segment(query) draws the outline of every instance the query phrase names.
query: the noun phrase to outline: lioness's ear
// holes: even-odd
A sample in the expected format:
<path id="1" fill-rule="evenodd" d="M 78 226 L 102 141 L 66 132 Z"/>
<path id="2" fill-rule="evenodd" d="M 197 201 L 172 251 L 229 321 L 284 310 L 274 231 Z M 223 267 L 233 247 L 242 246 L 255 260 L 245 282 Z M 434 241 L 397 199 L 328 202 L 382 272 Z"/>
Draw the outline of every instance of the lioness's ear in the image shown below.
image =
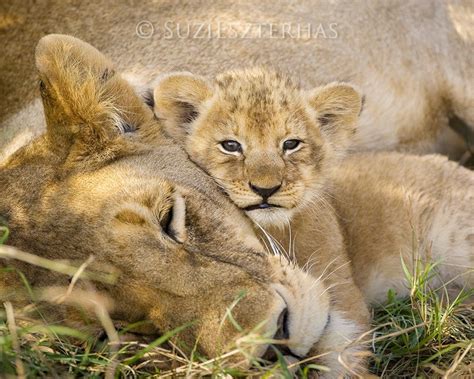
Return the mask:
<path id="1" fill-rule="evenodd" d="M 204 78 L 188 73 L 181 72 L 167 75 L 159 80 L 154 90 L 154 107 L 155 115 L 163 121 L 166 129 L 174 137 L 180 139 L 185 137 L 189 124 L 200 114 L 202 103 L 212 96 L 212 88 Z"/>
<path id="2" fill-rule="evenodd" d="M 331 142 L 337 150 L 345 150 L 350 144 L 355 133 L 359 116 L 362 109 L 363 99 L 360 93 L 351 85 L 344 83 L 333 82 L 325 86 L 319 87 L 310 92 L 309 97 L 309 103 L 316 112 L 318 121 L 322 131 L 327 135 Z"/>
<path id="3" fill-rule="evenodd" d="M 47 137 L 56 153 L 65 155 L 69 162 L 85 160 L 97 160 L 99 156 L 108 159 L 116 157 L 124 149 L 123 135 L 135 131 L 145 122 L 152 119 L 153 115 L 133 89 L 115 70 L 114 65 L 94 47 L 76 38 L 70 36 L 53 34 L 42 38 L 36 47 L 36 64 L 40 78 L 40 85 L 47 125 Z"/>

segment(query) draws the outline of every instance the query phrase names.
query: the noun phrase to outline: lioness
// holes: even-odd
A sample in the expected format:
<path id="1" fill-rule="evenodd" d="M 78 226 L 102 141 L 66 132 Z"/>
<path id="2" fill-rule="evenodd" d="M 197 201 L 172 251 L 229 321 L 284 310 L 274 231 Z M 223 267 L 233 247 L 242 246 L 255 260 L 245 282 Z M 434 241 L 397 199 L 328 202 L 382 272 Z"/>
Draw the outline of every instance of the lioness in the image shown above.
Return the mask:
<path id="1" fill-rule="evenodd" d="M 111 312 L 112 318 L 132 322 L 143 319 L 151 319 L 161 333 L 195 320 L 180 336 L 191 348 L 196 342 L 203 353 L 214 357 L 241 335 L 225 317 L 231 304 L 233 317 L 245 332 L 261 326 L 257 331 L 283 340 L 287 347 L 285 353 L 301 358 L 325 352 L 322 362 L 330 368 L 329 378 L 349 371 L 364 372 L 363 358 L 355 353 L 364 348 L 359 345 L 346 346 L 368 328 L 369 315 L 362 297 L 342 256 L 305 269 L 299 268 L 283 257 L 270 254 L 264 249 L 252 230 L 250 222 L 227 198 L 213 181 L 187 159 L 185 152 L 163 134 L 159 123 L 131 86 L 123 79 L 111 62 L 90 45 L 70 36 L 50 35 L 40 41 L 36 50 L 36 60 L 47 127 L 46 133 L 18 151 L 0 169 L 0 217 L 7 220 L 11 233 L 9 245 L 51 259 L 84 261 L 90 255 L 96 256 L 95 265 L 113 266 L 120 274 L 117 285 L 97 284 L 97 288 L 109 294 L 115 305 Z M 68 277 L 11 260 L 1 264 L 19 268 L 35 288 L 69 285 Z M 13 285 L 11 276 L 1 275 L 0 286 L 3 295 Z M 253 355 L 264 354 L 265 346 L 255 346 Z M 243 291 L 246 295 L 234 304 Z"/>
<path id="2" fill-rule="evenodd" d="M 21 0 L 2 2 L 3 10 L 0 25 L 2 44 L 0 63 L 2 72 L 0 104 L 0 160 L 33 136 L 41 134 L 41 105 L 36 91 L 32 91 L 29 85 L 34 79 L 32 51 L 37 40 L 47 33 L 62 33 L 74 35 L 92 43 L 116 61 L 121 69 L 150 79 L 163 72 L 187 70 L 211 77 L 226 70 L 252 65 L 273 65 L 301 79 L 307 89 L 336 80 L 348 81 L 357 85 L 365 95 L 365 110 L 361 116 L 359 132 L 353 144 L 354 150 L 404 150 L 419 152 L 442 152 L 456 158 L 466 149 L 465 144 L 448 126 L 450 119 L 462 120 L 471 127 L 464 126 L 464 130 L 473 133 L 474 121 L 474 67 L 472 63 L 474 34 L 472 22 L 473 8 L 471 0 L 421 1 L 412 0 L 370 1 L 252 0 L 218 0 L 114 2 L 103 0 L 78 4 L 73 1 L 26 2 Z"/>
<path id="3" fill-rule="evenodd" d="M 233 202 L 283 246 L 292 246 L 296 257 L 302 265 L 312 257 L 320 264 L 329 264 L 331 258 L 342 255 L 345 262 L 352 262 L 356 282 L 369 302 L 385 300 L 387 288 L 395 288 L 399 294 L 407 294 L 400 256 L 410 267 L 415 253 L 424 261 L 437 262 L 441 281 L 461 286 L 474 287 L 474 173 L 440 156 L 417 157 L 398 153 L 358 154 L 340 160 L 354 138 L 358 118 L 362 108 L 362 96 L 352 85 L 336 82 L 307 91 L 301 90 L 289 77 L 270 70 L 255 68 L 220 74 L 212 84 L 200 77 L 185 73 L 170 74 L 160 80 L 154 91 L 155 111 L 169 133 L 184 146 L 191 159 L 209 173 L 229 195 Z"/>

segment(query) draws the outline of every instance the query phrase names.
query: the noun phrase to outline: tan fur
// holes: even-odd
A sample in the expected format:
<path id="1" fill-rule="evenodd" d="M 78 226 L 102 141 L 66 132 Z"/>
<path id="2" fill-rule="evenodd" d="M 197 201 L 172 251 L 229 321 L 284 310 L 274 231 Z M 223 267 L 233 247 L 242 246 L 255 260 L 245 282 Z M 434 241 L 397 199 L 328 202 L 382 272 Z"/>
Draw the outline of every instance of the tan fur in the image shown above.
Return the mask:
<path id="1" fill-rule="evenodd" d="M 355 2 L 351 0 L 325 1 L 296 0 L 236 1 L 231 0 L 151 1 L 111 3 L 104 0 L 78 4 L 73 1 L 29 2 L 15 0 L 7 3 L 1 28 L 2 50 L 0 61 L 2 72 L 0 107 L 0 148 L 4 157 L 41 132 L 41 108 L 37 93 L 30 84 L 35 82 L 32 53 L 37 40 L 47 32 L 72 34 L 93 43 L 119 64 L 121 69 L 148 78 L 170 71 L 187 70 L 213 78 L 218 72 L 254 65 L 272 65 L 300 79 L 306 89 L 334 81 L 348 81 L 357 85 L 366 97 L 365 110 L 360 119 L 360 130 L 353 147 L 357 150 L 400 150 L 424 153 L 438 151 L 457 158 L 466 146 L 462 140 L 448 128 L 448 119 L 455 113 L 472 128 L 474 124 L 473 48 L 472 2 L 468 0 L 422 1 L 417 0 L 381 2 L 377 0 Z M 200 23 L 212 28 L 212 39 L 201 32 L 197 37 L 177 37 L 177 24 L 185 35 L 189 24 L 194 34 Z M 156 32 L 150 38 L 139 38 L 136 34 L 136 25 L 143 20 L 151 21 Z M 241 37 L 250 24 L 250 38 L 232 38 L 230 27 L 236 29 Z M 292 37 L 281 38 L 283 26 L 292 24 Z M 315 38 L 304 37 L 310 24 L 314 35 L 321 26 L 324 31 Z M 278 31 L 275 38 L 269 38 L 270 23 Z M 174 32 L 172 38 L 167 38 L 166 22 Z M 258 24 L 263 27 L 263 36 L 258 38 Z M 216 36 L 220 24 L 224 38 Z M 302 37 L 297 37 L 297 27 L 302 28 Z"/>
<path id="2" fill-rule="evenodd" d="M 230 306 L 234 320 L 247 332 L 261 325 L 257 331 L 271 338 L 277 330 L 277 321 L 284 308 L 288 309 L 288 347 L 292 353 L 304 357 L 314 353 L 328 353 L 333 358 L 327 361 L 332 376 L 347 371 L 337 360 L 340 353 L 354 371 L 364 372 L 363 362 L 352 354 L 364 348 L 360 346 L 345 349 L 349 341 L 368 329 L 368 312 L 342 256 L 311 268 L 294 266 L 292 258 L 279 255 L 277 247 L 265 249 L 257 238 L 248 219 L 233 205 L 212 180 L 186 157 L 186 153 L 161 132 L 162 126 L 109 60 L 90 45 L 70 36 L 48 35 L 38 43 L 36 58 L 47 125 L 46 133 L 18 151 L 0 168 L 0 216 L 7 221 L 11 233 L 8 243 L 16 248 L 50 259 L 83 263 L 91 254 L 96 258 L 90 269 L 111 268 L 120 274 L 116 285 L 95 282 L 96 290 L 111 300 L 110 311 L 113 319 L 131 322 L 146 319 L 153 321 L 153 332 L 164 332 L 194 321 L 179 337 L 191 347 L 197 342 L 201 352 L 214 357 L 230 346 L 241 334 L 225 316 Z M 35 289 L 48 288 L 47 293 L 56 293 L 69 284 L 68 277 L 13 260 L 2 261 L 2 265 L 20 269 Z M 22 300 L 10 276 L 0 276 L 0 292 L 3 300 Z M 89 287 L 80 280 L 71 302 Z M 252 346 L 251 353 L 258 356 L 264 353 L 266 345 Z M 68 320 L 80 320 L 80 313 L 68 309 Z M 337 237 L 332 242 L 336 250 L 343 241 Z M 66 316 L 53 308 L 58 319 Z M 334 222 L 334 215 L 328 214 L 330 222 Z"/>
<path id="3" fill-rule="evenodd" d="M 302 91 L 283 75 L 263 69 L 228 72 L 218 76 L 213 86 L 196 77 L 191 81 L 189 75 L 173 74 L 161 80 L 155 90 L 155 113 L 163 119 L 166 130 L 183 145 L 191 158 L 216 179 L 233 201 L 253 219 L 262 235 L 270 235 L 298 261 L 299 265 L 309 265 L 312 275 L 320 275 L 321 267 L 329 268 L 328 282 L 339 291 L 333 305 L 353 327 L 364 323 L 363 298 L 368 303 L 383 302 L 390 287 L 402 296 L 407 295 L 407 283 L 402 267 L 402 260 L 412 273 L 419 264 L 436 263 L 438 275 L 431 282 L 436 287 L 445 283 L 455 288 L 474 287 L 474 216 L 472 210 L 474 198 L 474 173 L 442 157 L 433 155 L 421 157 L 390 153 L 354 154 L 341 161 L 340 156 L 354 134 L 361 107 L 361 97 L 353 87 L 340 83 L 327 85 L 309 92 Z M 282 186 L 266 200 L 250 187 L 256 183 L 262 187 Z M 332 350 L 342 343 L 335 336 L 319 340 L 319 349 Z M 301 140 L 300 148 L 289 154 L 282 148 L 283 141 L 294 138 Z M 229 152 L 223 149 L 222 140 L 238 141 L 241 145 L 241 151 Z M 179 77 L 187 88 L 193 83 L 193 99 L 173 96 L 182 93 Z M 271 208 L 249 209 L 248 205 L 272 204 Z M 208 97 L 198 102 L 197 87 Z M 336 359 L 330 355 L 323 362 L 328 363 Z M 347 330 L 341 321 L 341 330 Z"/>

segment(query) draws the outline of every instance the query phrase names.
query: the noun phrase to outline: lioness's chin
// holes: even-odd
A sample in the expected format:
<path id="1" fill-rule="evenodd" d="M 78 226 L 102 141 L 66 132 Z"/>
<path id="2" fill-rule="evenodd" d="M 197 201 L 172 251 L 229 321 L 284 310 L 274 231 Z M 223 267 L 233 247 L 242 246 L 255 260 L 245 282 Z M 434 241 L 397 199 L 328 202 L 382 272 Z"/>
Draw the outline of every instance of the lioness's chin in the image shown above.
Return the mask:
<path id="1" fill-rule="evenodd" d="M 268 227 L 284 227 L 288 225 L 292 218 L 295 211 L 294 209 L 290 209 L 273 207 L 271 208 L 250 210 L 245 213 L 256 223 L 263 228 Z"/>

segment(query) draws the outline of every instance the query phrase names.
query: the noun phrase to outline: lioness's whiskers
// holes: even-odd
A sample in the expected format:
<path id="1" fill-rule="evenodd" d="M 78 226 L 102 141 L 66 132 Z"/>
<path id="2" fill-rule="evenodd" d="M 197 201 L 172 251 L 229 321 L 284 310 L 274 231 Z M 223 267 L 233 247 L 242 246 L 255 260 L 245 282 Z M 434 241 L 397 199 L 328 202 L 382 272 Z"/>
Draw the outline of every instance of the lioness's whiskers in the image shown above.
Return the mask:
<path id="1" fill-rule="evenodd" d="M 339 258 L 337 257 L 334 258 L 334 259 L 329 262 L 323 270 L 319 277 L 318 276 L 317 280 L 322 280 L 322 279 L 324 276 L 329 267 Z"/>
<path id="2" fill-rule="evenodd" d="M 284 248 L 279 241 L 278 241 L 260 225 L 256 222 L 255 223 L 260 229 L 263 233 L 265 237 L 270 245 L 271 249 L 270 251 L 275 255 L 280 257 L 282 256 L 286 259 L 288 263 L 294 264 L 294 261 L 293 261 L 291 256 L 290 255 Z"/>
<path id="3" fill-rule="evenodd" d="M 329 273 L 324 277 L 322 278 L 323 280 L 327 279 L 337 271 L 341 269 L 343 267 L 351 263 L 348 261 L 346 262 L 345 262 Z"/>
<path id="4" fill-rule="evenodd" d="M 319 249 L 315 249 L 311 254 L 304 265 L 302 266 L 302 270 L 307 271 L 305 272 L 310 272 L 311 270 L 317 262 L 317 256 L 315 256 L 317 253 L 318 255 L 321 250 L 321 248 L 317 248 Z"/>
<path id="5" fill-rule="evenodd" d="M 321 296 L 324 294 L 337 286 L 346 284 L 350 284 L 350 282 L 348 281 L 345 281 L 341 282 L 337 282 L 332 284 L 325 288 L 325 290 L 321 293 L 320 297 Z"/>

